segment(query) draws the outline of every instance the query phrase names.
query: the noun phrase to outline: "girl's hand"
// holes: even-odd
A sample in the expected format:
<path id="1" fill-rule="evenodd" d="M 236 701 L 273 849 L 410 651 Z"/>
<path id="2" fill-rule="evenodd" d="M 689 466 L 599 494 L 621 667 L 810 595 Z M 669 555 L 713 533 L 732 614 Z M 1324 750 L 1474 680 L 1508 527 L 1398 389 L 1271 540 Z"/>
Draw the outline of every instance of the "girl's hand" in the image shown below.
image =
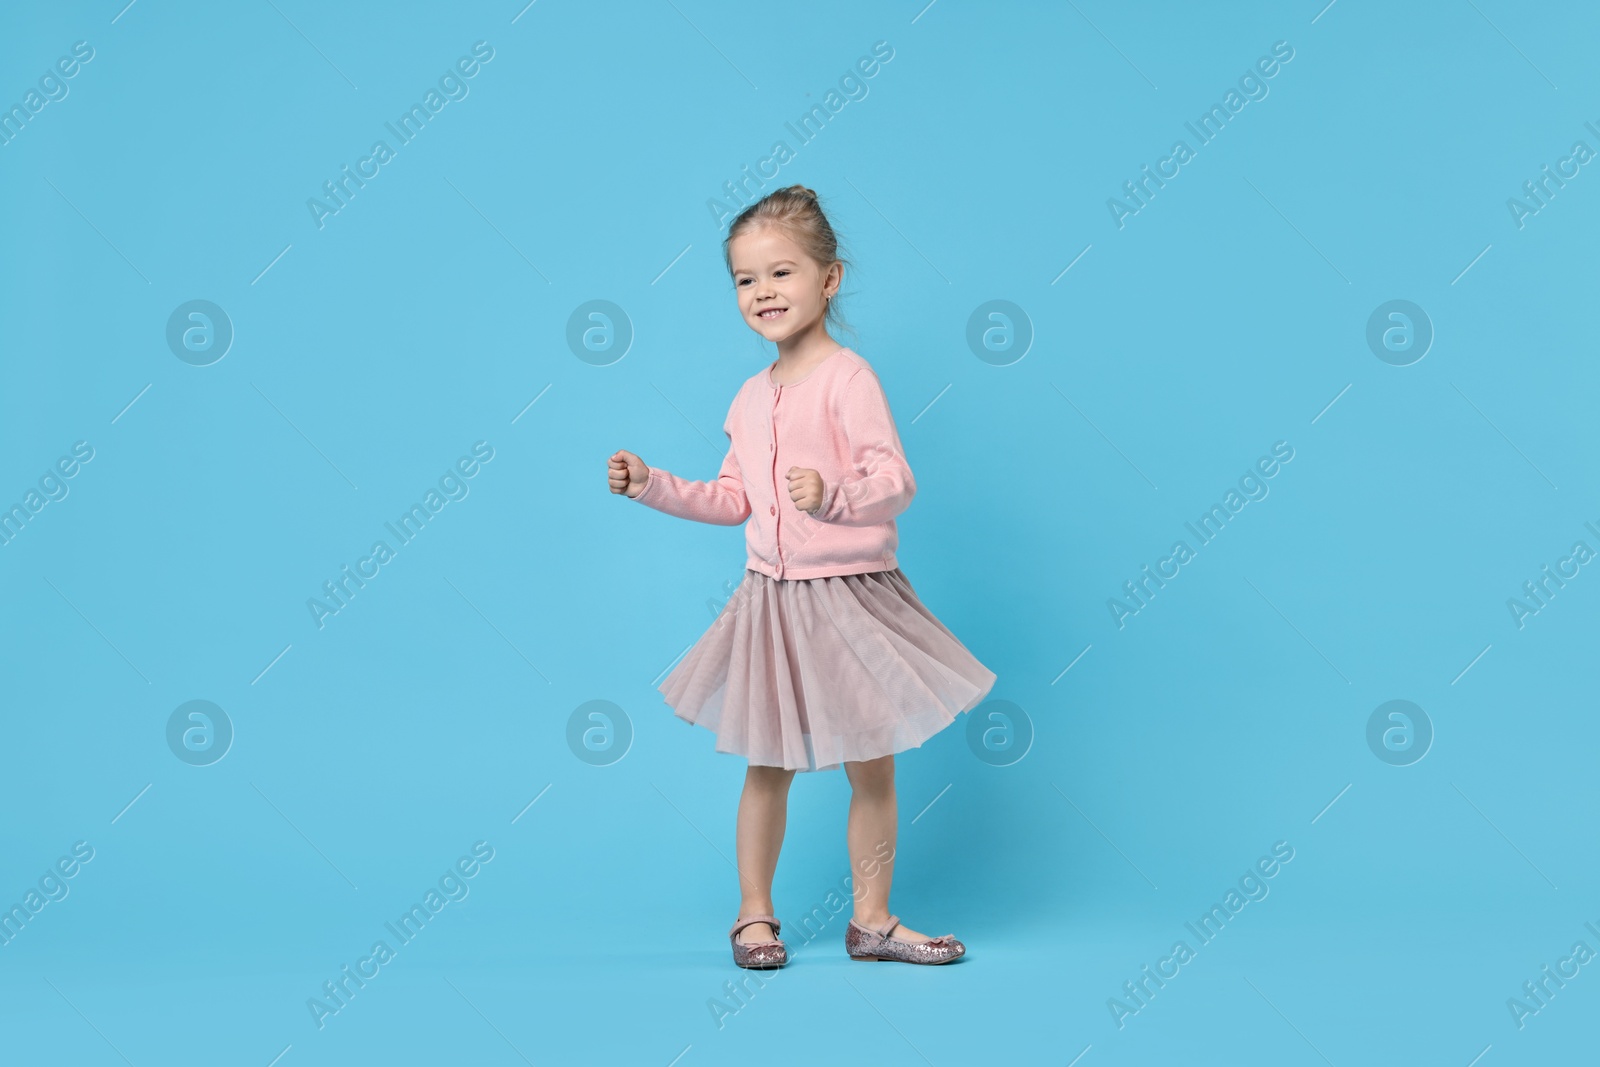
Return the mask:
<path id="1" fill-rule="evenodd" d="M 788 470 L 789 493 L 797 509 L 808 513 L 813 512 L 822 505 L 823 497 L 823 480 L 816 470 L 806 468 L 792 467 Z"/>
<path id="2" fill-rule="evenodd" d="M 649 477 L 648 466 L 636 455 L 625 450 L 619 450 L 609 458 L 608 471 L 610 491 L 615 494 L 624 494 L 631 499 L 637 497 L 644 489 Z"/>

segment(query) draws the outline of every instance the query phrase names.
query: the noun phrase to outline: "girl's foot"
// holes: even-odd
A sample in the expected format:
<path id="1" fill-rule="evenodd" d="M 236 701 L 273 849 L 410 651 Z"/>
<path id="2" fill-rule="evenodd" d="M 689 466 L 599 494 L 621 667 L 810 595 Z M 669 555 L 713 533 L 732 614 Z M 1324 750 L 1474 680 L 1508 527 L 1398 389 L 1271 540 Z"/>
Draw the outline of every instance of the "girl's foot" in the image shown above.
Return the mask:
<path id="1" fill-rule="evenodd" d="M 902 924 L 898 924 L 893 929 L 892 934 L 895 939 L 913 943 L 920 943 L 932 940 L 929 936 L 920 933 L 909 928 Z M 888 919 L 888 914 L 874 918 L 869 918 L 861 916 L 854 917 L 857 924 L 867 929 L 873 929 L 879 926 Z"/>
<path id="2" fill-rule="evenodd" d="M 888 960 L 919 964 L 941 964 L 950 962 L 964 955 L 966 947 L 950 933 L 930 938 L 899 926 L 898 916 L 890 915 L 881 922 L 869 925 L 852 919 L 845 930 L 845 946 L 848 954 L 853 960 L 875 961 Z"/>
<path id="3" fill-rule="evenodd" d="M 781 967 L 788 962 L 786 947 L 776 935 L 781 923 L 769 912 L 738 919 L 729 931 L 734 961 L 740 967 L 755 969 L 769 969 Z M 759 927 L 760 931 L 768 931 L 766 937 L 751 928 Z"/>

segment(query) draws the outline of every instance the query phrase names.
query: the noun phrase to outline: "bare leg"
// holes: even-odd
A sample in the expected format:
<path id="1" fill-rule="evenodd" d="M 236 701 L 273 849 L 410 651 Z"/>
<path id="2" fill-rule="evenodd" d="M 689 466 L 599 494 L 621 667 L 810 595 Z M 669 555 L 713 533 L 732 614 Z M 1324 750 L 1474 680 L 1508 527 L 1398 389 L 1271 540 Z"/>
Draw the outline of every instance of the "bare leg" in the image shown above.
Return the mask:
<path id="1" fill-rule="evenodd" d="M 787 798 L 794 771 L 773 767 L 750 765 L 747 773 L 738 811 L 736 842 L 741 894 L 740 917 L 758 914 L 774 914 L 771 888 L 786 826 Z M 776 935 L 767 922 L 748 925 L 737 936 L 742 944 L 774 939 Z"/>
<path id="2" fill-rule="evenodd" d="M 868 761 L 846 762 L 844 766 L 852 787 L 847 836 L 851 858 L 855 900 L 853 916 L 858 924 L 871 928 L 882 924 L 890 916 L 889 899 L 896 850 L 897 816 L 893 755 Z M 909 942 L 921 942 L 930 938 L 900 924 L 890 936 Z"/>

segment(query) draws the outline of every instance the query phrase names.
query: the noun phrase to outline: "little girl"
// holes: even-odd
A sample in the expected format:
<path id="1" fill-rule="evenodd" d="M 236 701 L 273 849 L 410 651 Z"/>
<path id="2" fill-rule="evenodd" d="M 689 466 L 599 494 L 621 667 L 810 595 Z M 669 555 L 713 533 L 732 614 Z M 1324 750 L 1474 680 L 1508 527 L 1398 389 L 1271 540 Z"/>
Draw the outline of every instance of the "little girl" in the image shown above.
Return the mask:
<path id="1" fill-rule="evenodd" d="M 741 314 L 752 330 L 777 345 L 778 359 L 742 383 L 723 425 L 731 444 L 715 481 L 686 481 L 621 449 L 608 458 L 609 489 L 670 515 L 720 525 L 746 524 L 747 564 L 742 582 L 709 628 L 658 688 L 678 717 L 714 731 L 717 751 L 741 755 L 749 761 L 736 824 L 742 907 L 729 935 L 737 965 L 772 969 L 788 962 L 770 888 L 785 829 L 787 795 L 794 773 L 844 767 L 852 789 L 846 842 L 856 872 L 854 914 L 845 932 L 850 958 L 940 965 L 964 955 L 964 945 L 950 934 L 930 938 L 899 923 L 888 907 L 897 825 L 893 754 L 920 745 L 984 699 L 997 679 L 922 603 L 896 562 L 896 516 L 911 503 L 916 486 L 876 373 L 864 359 L 829 336 L 826 326 L 844 272 L 835 235 L 812 190 L 797 185 L 777 190 L 741 213 L 730 227 L 724 250 Z"/>

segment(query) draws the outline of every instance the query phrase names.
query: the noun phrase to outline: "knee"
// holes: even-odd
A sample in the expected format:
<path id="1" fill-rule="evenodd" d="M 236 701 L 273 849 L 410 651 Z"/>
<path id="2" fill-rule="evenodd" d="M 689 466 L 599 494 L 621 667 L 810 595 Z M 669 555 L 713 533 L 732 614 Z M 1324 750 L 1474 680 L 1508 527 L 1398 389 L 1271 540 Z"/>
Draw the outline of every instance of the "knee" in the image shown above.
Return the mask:
<path id="1" fill-rule="evenodd" d="M 752 765 L 747 768 L 747 782 L 756 788 L 766 792 L 782 793 L 787 791 L 796 771 L 777 767 Z"/>
<path id="2" fill-rule="evenodd" d="M 892 795 L 894 786 L 894 768 L 893 755 L 888 755 L 874 760 L 844 763 L 853 792 L 876 795 L 887 793 Z"/>

